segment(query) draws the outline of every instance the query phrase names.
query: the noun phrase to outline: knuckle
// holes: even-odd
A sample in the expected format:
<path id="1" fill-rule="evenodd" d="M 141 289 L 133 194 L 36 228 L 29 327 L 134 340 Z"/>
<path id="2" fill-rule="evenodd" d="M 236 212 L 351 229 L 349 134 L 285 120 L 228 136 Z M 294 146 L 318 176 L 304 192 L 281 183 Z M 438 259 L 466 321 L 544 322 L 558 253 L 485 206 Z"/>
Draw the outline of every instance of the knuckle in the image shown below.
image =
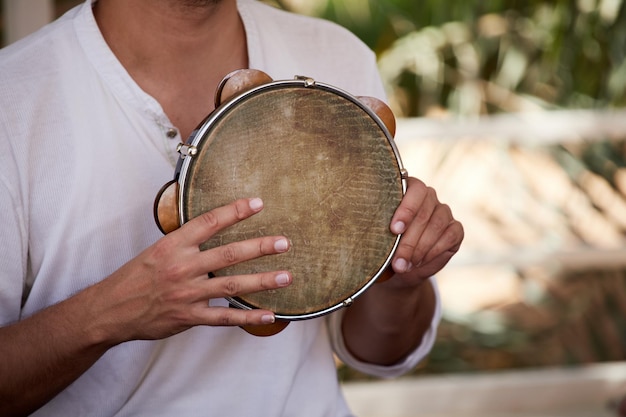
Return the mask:
<path id="1" fill-rule="evenodd" d="M 426 193 L 428 197 L 434 199 L 434 200 L 438 200 L 437 194 L 436 190 L 432 187 L 428 186 L 427 188 L 426 186 Z"/>
<path id="2" fill-rule="evenodd" d="M 235 249 L 232 245 L 227 245 L 222 247 L 221 248 L 221 255 L 224 261 L 225 261 L 229 264 L 231 264 L 236 263 L 238 259 L 238 255 L 236 250 Z"/>
<path id="3" fill-rule="evenodd" d="M 274 274 L 269 274 L 264 278 L 266 279 L 261 279 L 261 284 L 262 290 L 272 290 L 276 288 L 277 288 L 277 283 L 276 278 Z"/>
<path id="4" fill-rule="evenodd" d="M 177 279 L 182 277 L 185 276 L 185 266 L 177 262 L 176 262 L 174 263 L 167 264 L 163 270 L 164 275 L 168 278 Z"/>
<path id="5" fill-rule="evenodd" d="M 434 230 L 434 231 L 438 233 L 442 233 L 447 227 L 449 223 L 448 219 L 443 217 L 444 216 L 433 216 L 432 220 L 431 221 L 431 226 Z"/>
<path id="6" fill-rule="evenodd" d="M 409 180 L 409 186 L 415 188 L 424 188 L 426 187 L 425 183 L 417 178 L 413 177 L 410 177 Z"/>
<path id="7" fill-rule="evenodd" d="M 164 259 L 168 258 L 175 249 L 176 246 L 173 238 L 171 238 L 171 234 L 160 239 L 151 246 L 149 255 L 151 259 L 158 260 Z"/>
<path id="8" fill-rule="evenodd" d="M 460 222 L 456 221 L 454 221 L 453 227 L 457 230 L 456 235 L 458 236 L 458 240 L 459 242 L 463 240 L 465 236 L 465 230 L 463 226 Z"/>
<path id="9" fill-rule="evenodd" d="M 274 278 L 274 274 L 267 273 L 261 276 L 260 276 L 258 281 L 259 287 L 262 290 L 268 290 L 273 289 L 276 287 Z"/>
<path id="10" fill-rule="evenodd" d="M 239 294 L 241 286 L 239 284 L 237 280 L 231 277 L 229 277 L 224 279 L 223 287 L 223 291 L 225 296 L 235 296 Z"/>
<path id="11" fill-rule="evenodd" d="M 454 226 L 454 223 L 457 223 L 452 216 L 452 213 L 449 206 L 445 204 L 441 204 L 433 216 L 432 223 L 432 227 L 437 231 L 441 233 L 447 229 L 451 229 L 451 226 Z"/>
<path id="12" fill-rule="evenodd" d="M 432 213 L 428 211 L 424 210 L 418 210 L 410 215 L 414 216 L 413 217 L 416 223 L 422 225 L 428 223 L 431 217 Z"/>
<path id="13" fill-rule="evenodd" d="M 182 288 L 173 289 L 162 295 L 161 301 L 164 305 L 171 304 L 169 305 L 179 304 L 191 298 L 191 293 L 189 290 Z M 176 316 L 182 318 L 180 312 Z"/>
<path id="14" fill-rule="evenodd" d="M 163 268 L 164 278 L 172 280 L 178 280 L 183 278 L 187 276 L 189 270 L 187 266 L 183 263 L 179 262 L 173 262 L 168 264 Z"/>
<path id="15" fill-rule="evenodd" d="M 258 325 L 260 324 L 260 320 L 256 317 L 246 314 L 243 319 L 244 323 L 243 325 L 247 326 L 252 325 Z"/>
<path id="16" fill-rule="evenodd" d="M 274 243 L 273 239 L 267 238 L 266 239 L 262 239 L 258 241 L 258 253 L 262 255 L 267 255 L 275 253 L 274 244 Z"/>
<path id="17" fill-rule="evenodd" d="M 460 245 L 464 238 L 464 231 L 463 227 L 460 222 L 454 221 L 450 227 L 449 226 L 447 233 L 450 246 L 455 246 Z"/>
<path id="18" fill-rule="evenodd" d="M 397 253 L 400 254 L 410 254 L 414 251 L 416 246 L 408 243 L 404 242 L 401 241 L 398 246 Z"/>
<path id="19" fill-rule="evenodd" d="M 209 212 L 202 213 L 199 217 L 202 222 L 207 226 L 210 228 L 215 228 L 219 227 L 219 222 L 218 218 L 214 212 L 212 211 L 207 211 Z"/>
<path id="20" fill-rule="evenodd" d="M 220 326 L 230 326 L 235 325 L 237 324 L 232 315 L 232 311 L 228 310 L 225 310 L 218 315 L 216 319 L 216 324 Z"/>
<path id="21" fill-rule="evenodd" d="M 257 249 L 258 253 L 262 255 L 266 255 L 271 253 L 269 248 L 271 247 L 269 244 L 267 245 L 264 244 L 264 240 L 259 240 L 257 245 Z"/>
<path id="22" fill-rule="evenodd" d="M 172 254 L 176 249 L 170 240 L 162 239 L 152 246 L 146 256 L 142 261 L 144 266 L 150 270 L 162 279 L 175 281 L 185 277 L 189 274 L 190 270 L 189 266 L 180 260 L 172 257 Z"/>
<path id="23" fill-rule="evenodd" d="M 408 218 L 413 219 L 417 218 L 419 212 L 417 208 L 417 207 L 406 205 L 408 206 L 402 206 L 401 209 L 401 215 L 404 217 Z"/>
<path id="24" fill-rule="evenodd" d="M 247 204 L 244 205 L 244 201 L 243 200 L 239 200 L 234 203 L 235 216 L 238 220 L 242 220 L 248 217 Z"/>
<path id="25" fill-rule="evenodd" d="M 252 311 L 248 311 L 237 309 L 226 309 L 221 311 L 215 316 L 213 321 L 214 325 L 219 326 L 243 326 L 260 324 L 260 319 L 257 318 L 258 315 L 254 314 Z"/>

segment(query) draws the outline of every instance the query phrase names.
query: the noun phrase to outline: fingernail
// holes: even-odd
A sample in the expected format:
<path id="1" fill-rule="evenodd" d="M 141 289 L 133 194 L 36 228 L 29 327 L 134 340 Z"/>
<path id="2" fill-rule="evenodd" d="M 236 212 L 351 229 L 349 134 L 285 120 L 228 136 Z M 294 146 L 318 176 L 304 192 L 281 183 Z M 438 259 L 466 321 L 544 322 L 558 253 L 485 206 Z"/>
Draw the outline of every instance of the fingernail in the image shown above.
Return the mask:
<path id="1" fill-rule="evenodd" d="M 271 324 L 275 322 L 275 319 L 274 315 L 263 315 L 261 319 L 262 323 L 267 324 Z"/>
<path id="2" fill-rule="evenodd" d="M 405 223 L 401 221 L 394 222 L 391 229 L 393 233 L 400 234 L 404 232 L 406 227 Z"/>
<path id="3" fill-rule="evenodd" d="M 289 283 L 290 279 L 289 275 L 285 273 L 279 273 L 275 278 L 276 283 L 280 286 L 285 286 Z"/>
<path id="4" fill-rule="evenodd" d="M 409 264 L 405 259 L 399 258 L 394 263 L 394 267 L 395 271 L 399 273 L 403 273 L 407 271 Z"/>
<path id="5" fill-rule="evenodd" d="M 280 252 L 284 252 L 288 249 L 289 245 L 288 241 L 285 239 L 279 239 L 274 243 L 274 247 L 276 251 Z"/>
<path id="6" fill-rule="evenodd" d="M 259 198 L 253 198 L 249 200 L 249 206 L 252 210 L 256 211 L 260 210 L 263 206 L 263 201 Z"/>

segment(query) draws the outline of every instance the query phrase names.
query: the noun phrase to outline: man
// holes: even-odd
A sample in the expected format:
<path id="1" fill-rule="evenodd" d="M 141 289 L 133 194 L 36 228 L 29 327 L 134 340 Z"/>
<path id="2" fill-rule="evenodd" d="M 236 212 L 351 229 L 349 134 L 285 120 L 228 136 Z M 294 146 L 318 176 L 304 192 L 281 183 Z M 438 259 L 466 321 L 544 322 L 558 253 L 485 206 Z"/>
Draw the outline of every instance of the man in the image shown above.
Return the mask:
<path id="1" fill-rule="evenodd" d="M 288 251 L 290 242 L 283 236 L 263 237 L 201 252 L 197 246 L 217 231 L 262 211 L 264 202 L 253 196 L 214 210 L 163 237 L 150 216 L 157 189 L 170 178 L 178 155 L 174 149 L 212 109 L 212 95 L 222 76 L 238 68 L 258 68 L 278 80 L 304 74 L 359 95 L 383 96 L 372 53 L 352 36 L 336 25 L 286 13 L 250 0 L 89 0 L 49 26 L 0 52 L 0 199 L 0 325 L 0 415 L 83 416 L 255 416 L 349 416 L 335 377 L 332 349 L 350 366 L 383 377 L 397 376 L 415 366 L 431 349 L 440 312 L 432 275 L 441 269 L 459 248 L 464 231 L 432 189 L 413 177 L 389 228 L 404 235 L 393 260 L 394 277 L 370 289 L 349 308 L 323 318 L 293 323 L 276 336 L 262 338 L 249 335 L 236 326 L 274 322 L 271 311 L 228 309 L 224 297 L 289 286 L 294 278 L 288 271 L 270 271 L 248 276 L 206 279 L 207 273 L 240 261 Z"/>

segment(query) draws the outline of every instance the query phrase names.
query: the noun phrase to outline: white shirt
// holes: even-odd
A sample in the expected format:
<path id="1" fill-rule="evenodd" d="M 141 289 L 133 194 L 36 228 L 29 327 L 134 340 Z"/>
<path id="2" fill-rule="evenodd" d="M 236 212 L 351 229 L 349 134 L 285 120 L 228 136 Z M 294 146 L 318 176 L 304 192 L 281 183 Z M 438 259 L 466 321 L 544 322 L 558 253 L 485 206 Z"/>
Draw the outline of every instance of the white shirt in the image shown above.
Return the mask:
<path id="1" fill-rule="evenodd" d="M 173 127 L 157 101 L 139 88 L 110 50 L 98 30 L 89 0 L 33 35 L 0 51 L 0 303 L 0 326 L 22 319 L 103 279 L 162 236 L 152 218 L 152 203 L 159 188 L 172 178 L 180 137 L 169 138 L 167 134 Z M 338 324 L 342 313 L 291 324 L 283 332 L 268 338 L 253 337 L 238 328 L 198 327 L 161 341 L 132 341 L 111 349 L 75 382 L 35 414 L 43 416 L 350 416 L 336 378 L 333 349 L 346 364 L 380 377 L 395 377 L 414 367 L 431 349 L 440 315 L 439 307 L 421 346 L 403 362 L 387 368 L 358 362 L 344 348 Z M 373 53 L 347 31 L 331 23 L 289 14 L 251 0 L 242 0 L 237 4 L 246 29 L 250 67 L 263 70 L 275 79 L 290 79 L 296 74 L 309 76 L 357 95 L 384 97 Z M 224 299 L 211 302 L 225 305 Z M 214 92 L 205 92 L 210 100 Z"/>

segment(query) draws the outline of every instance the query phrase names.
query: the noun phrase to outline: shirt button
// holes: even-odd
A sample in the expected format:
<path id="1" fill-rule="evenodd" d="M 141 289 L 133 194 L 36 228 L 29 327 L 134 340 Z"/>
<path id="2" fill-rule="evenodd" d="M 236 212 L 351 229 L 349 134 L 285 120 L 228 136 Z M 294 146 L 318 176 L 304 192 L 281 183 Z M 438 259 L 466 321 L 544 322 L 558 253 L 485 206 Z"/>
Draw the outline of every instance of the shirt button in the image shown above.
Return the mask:
<path id="1" fill-rule="evenodd" d="M 174 128 L 170 128 L 166 131 L 166 135 L 169 139 L 173 139 L 177 137 L 178 133 L 178 131 Z"/>

